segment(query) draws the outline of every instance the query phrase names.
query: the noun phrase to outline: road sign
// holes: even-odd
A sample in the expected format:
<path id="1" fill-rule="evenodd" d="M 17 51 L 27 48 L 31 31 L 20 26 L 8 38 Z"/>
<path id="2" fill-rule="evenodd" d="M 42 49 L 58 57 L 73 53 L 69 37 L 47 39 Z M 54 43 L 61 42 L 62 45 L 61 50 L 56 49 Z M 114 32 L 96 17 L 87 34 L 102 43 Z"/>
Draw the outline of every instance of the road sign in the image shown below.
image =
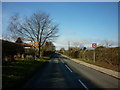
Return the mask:
<path id="1" fill-rule="evenodd" d="M 97 48 L 97 43 L 92 43 L 92 48 Z"/>
<path id="2" fill-rule="evenodd" d="M 38 41 L 34 41 L 34 47 L 38 47 L 39 46 L 39 42 Z"/>

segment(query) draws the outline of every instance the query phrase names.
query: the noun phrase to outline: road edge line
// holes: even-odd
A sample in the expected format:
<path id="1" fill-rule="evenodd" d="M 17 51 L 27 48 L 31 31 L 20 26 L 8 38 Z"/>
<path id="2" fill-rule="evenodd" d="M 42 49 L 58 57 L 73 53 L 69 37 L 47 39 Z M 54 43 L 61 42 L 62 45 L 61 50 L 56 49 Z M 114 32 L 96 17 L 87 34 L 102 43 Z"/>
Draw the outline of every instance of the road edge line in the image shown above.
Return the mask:
<path id="1" fill-rule="evenodd" d="M 79 79 L 78 81 L 83 85 L 83 87 L 87 89 L 88 90 L 89 90 L 85 84 Z"/>
<path id="2" fill-rule="evenodd" d="M 72 70 L 66 65 L 65 65 L 70 72 L 72 72 Z"/>

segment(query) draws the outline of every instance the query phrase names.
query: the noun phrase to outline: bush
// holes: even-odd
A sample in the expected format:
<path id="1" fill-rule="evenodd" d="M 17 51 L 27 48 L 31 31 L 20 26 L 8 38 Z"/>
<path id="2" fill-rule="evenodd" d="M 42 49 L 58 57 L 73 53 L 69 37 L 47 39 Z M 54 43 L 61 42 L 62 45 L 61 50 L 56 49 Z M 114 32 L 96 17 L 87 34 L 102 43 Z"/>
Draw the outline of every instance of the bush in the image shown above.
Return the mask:
<path id="1" fill-rule="evenodd" d="M 115 47 L 117 48 L 102 48 L 96 49 L 96 60 L 108 63 L 114 65 L 118 65 L 119 64 L 119 60 L 118 57 L 119 59 L 118 51 L 120 51 L 120 47 Z"/>
<path id="2" fill-rule="evenodd" d="M 31 48 L 25 48 L 25 56 L 28 55 L 32 55 L 30 56 L 34 57 L 36 52 L 37 52 L 35 49 Z"/>
<path id="3" fill-rule="evenodd" d="M 120 51 L 120 47 L 110 48 L 98 47 L 100 48 L 97 48 L 95 49 L 95 54 L 96 62 L 101 62 L 109 64 L 114 65 L 114 66 L 119 65 L 120 61 L 119 56 Z M 84 59 L 91 61 L 93 61 L 94 57 L 93 59 L 94 51 L 94 50 L 81 50 L 74 48 L 72 48 L 67 51 L 64 50 L 64 52 L 60 52 L 62 51 L 59 52 L 65 55 L 67 55 L 73 58 L 77 58 Z"/>
<path id="4" fill-rule="evenodd" d="M 42 56 L 46 56 L 51 58 L 52 57 L 53 57 L 55 52 L 53 51 L 43 51 Z"/>

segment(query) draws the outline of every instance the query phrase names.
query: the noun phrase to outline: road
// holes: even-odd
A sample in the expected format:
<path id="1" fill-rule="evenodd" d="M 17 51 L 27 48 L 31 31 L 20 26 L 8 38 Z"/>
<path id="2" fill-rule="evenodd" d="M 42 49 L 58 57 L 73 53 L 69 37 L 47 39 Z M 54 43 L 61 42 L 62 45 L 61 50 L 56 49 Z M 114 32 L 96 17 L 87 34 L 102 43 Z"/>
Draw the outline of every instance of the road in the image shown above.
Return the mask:
<path id="1" fill-rule="evenodd" d="M 38 71 L 33 78 L 32 78 L 25 84 L 23 88 L 80 88 L 90 90 L 88 89 L 97 88 L 118 88 L 118 81 L 120 81 L 120 80 L 117 79 L 108 75 L 102 73 L 87 67 L 74 62 L 69 59 L 66 58 L 61 56 L 60 54 L 56 54 L 50 61 L 46 67 L 41 70 Z"/>

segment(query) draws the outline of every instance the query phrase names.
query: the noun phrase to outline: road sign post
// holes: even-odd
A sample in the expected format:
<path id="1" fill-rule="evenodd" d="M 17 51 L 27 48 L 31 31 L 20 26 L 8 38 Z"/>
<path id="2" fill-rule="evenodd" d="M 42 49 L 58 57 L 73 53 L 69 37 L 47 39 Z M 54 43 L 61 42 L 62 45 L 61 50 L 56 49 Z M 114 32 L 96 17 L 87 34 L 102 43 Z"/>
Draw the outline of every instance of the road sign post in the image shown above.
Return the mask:
<path id="1" fill-rule="evenodd" d="M 34 45 L 35 51 L 35 61 L 36 59 L 36 55 L 38 45 L 39 47 L 39 42 L 38 41 L 34 41 Z"/>
<path id="2" fill-rule="evenodd" d="M 92 43 L 92 48 L 94 48 L 93 55 L 93 59 L 95 63 L 96 60 L 96 55 L 95 48 L 97 48 L 97 43 Z"/>
<path id="3" fill-rule="evenodd" d="M 94 59 L 94 63 L 96 59 L 95 49 L 93 53 L 94 54 L 93 57 Z"/>

